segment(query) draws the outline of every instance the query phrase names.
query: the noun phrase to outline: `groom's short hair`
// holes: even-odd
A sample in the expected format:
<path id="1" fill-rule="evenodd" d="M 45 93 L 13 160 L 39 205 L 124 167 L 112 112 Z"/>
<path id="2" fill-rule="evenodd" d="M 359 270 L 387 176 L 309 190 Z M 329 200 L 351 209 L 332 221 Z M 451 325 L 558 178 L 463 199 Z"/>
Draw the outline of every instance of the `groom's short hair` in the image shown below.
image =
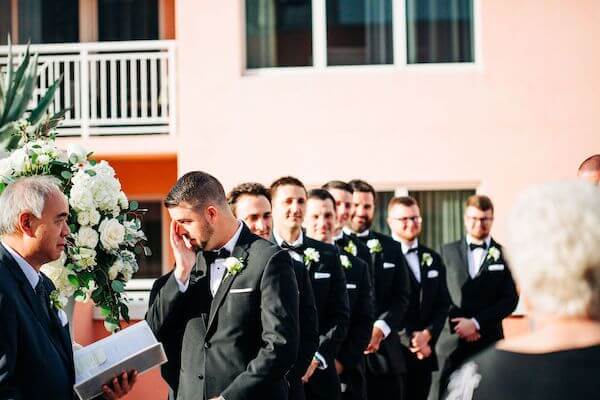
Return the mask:
<path id="1" fill-rule="evenodd" d="M 211 204 L 221 207 L 227 207 L 227 203 L 224 189 L 221 183 L 214 177 L 206 172 L 198 171 L 191 171 L 180 177 L 165 198 L 164 202 L 165 208 L 173 208 L 185 203 L 196 209 L 201 209 Z"/>

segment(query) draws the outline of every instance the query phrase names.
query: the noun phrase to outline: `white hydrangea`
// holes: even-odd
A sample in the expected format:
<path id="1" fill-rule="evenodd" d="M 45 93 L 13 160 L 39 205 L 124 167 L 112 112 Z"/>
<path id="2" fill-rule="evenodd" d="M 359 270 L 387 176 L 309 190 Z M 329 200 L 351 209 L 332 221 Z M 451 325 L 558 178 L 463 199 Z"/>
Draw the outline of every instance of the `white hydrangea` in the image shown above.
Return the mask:
<path id="1" fill-rule="evenodd" d="M 117 220 L 113 218 L 109 219 L 104 219 L 100 224 L 98 229 L 100 233 L 100 241 L 106 250 L 113 250 L 118 249 L 120 245 L 124 242 L 125 236 L 125 227 Z"/>
<path id="2" fill-rule="evenodd" d="M 118 208 L 119 194 L 121 190 L 119 181 L 113 176 L 100 175 L 99 174 L 91 178 L 90 184 L 91 182 L 90 190 L 92 193 L 93 198 L 98 209 L 112 212 L 116 208 Z"/>
<path id="3" fill-rule="evenodd" d="M 76 234 L 74 234 L 75 238 L 75 242 L 76 246 L 81 247 L 86 247 L 94 250 L 98 243 L 99 235 L 97 231 L 87 226 L 82 226 Z"/>
<path id="4" fill-rule="evenodd" d="M 121 191 L 119 195 L 118 202 L 121 209 L 126 210 L 129 208 L 129 202 L 127 197 L 123 191 Z"/>
<path id="5" fill-rule="evenodd" d="M 80 225 L 85 226 L 94 226 L 99 223 L 101 216 L 97 210 L 93 209 L 91 210 L 78 211 L 77 216 L 77 221 Z"/>
<path id="6" fill-rule="evenodd" d="M 117 278 L 118 274 L 122 272 L 124 270 L 125 266 L 125 265 L 121 257 L 117 257 L 116 259 L 109 269 L 108 272 L 109 279 L 114 280 Z"/>
<path id="7" fill-rule="evenodd" d="M 71 190 L 69 198 L 69 203 L 75 210 L 80 211 L 87 211 L 95 209 L 95 205 L 94 198 L 92 193 L 87 186 L 83 185 L 74 185 Z M 87 225 L 86 223 L 81 225 Z"/>

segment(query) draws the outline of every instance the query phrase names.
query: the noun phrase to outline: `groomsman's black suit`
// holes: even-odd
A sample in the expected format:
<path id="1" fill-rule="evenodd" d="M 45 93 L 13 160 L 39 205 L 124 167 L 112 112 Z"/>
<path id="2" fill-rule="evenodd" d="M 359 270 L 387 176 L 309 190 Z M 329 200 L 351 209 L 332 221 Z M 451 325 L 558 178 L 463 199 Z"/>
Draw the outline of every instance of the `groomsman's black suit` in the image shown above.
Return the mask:
<path id="1" fill-rule="evenodd" d="M 309 272 L 318 316 L 319 338 L 319 345 L 317 352 L 326 360 L 327 369 L 317 369 L 305 387 L 306 399 L 313 399 L 334 400 L 340 397 L 340 385 L 335 366 L 335 359 L 344 340 L 347 332 L 349 321 L 349 307 L 345 276 L 340 263 L 338 251 L 334 246 L 309 238 L 303 233 L 303 243 L 293 250 L 304 258 L 304 252 L 309 248 L 315 249 L 319 254 L 319 262 L 310 262 L 305 266 Z M 276 241 L 273 236 L 272 241 Z"/>
<path id="2" fill-rule="evenodd" d="M 371 274 L 373 281 L 375 300 L 375 319 L 384 321 L 391 328 L 391 333 L 382 341 L 378 352 L 367 356 L 367 386 L 369 398 L 384 399 L 402 399 L 403 383 L 403 376 L 406 372 L 406 365 L 399 335 L 397 333 L 402 329 L 409 302 L 410 290 L 408 266 L 402 252 L 401 245 L 388 236 L 371 230 L 366 236 L 349 235 L 354 240 L 359 240 L 366 244 L 370 240 L 377 239 L 382 247 L 382 252 L 371 252 L 372 266 Z"/>
<path id="3" fill-rule="evenodd" d="M 0 399 L 25 399 L 29 400 L 46 399 L 73 399 L 74 372 L 72 347 L 68 325 L 63 327 L 54 308 L 49 305 L 49 297 L 38 295 L 15 260 L 2 244 L 0 246 Z M 47 294 L 55 289 L 49 278 L 41 273 L 41 282 Z M 40 289 L 37 293 L 44 293 Z"/>
<path id="4" fill-rule="evenodd" d="M 407 398 L 411 400 L 423 400 L 427 399 L 431 384 L 432 371 L 438 370 L 438 360 L 435 350 L 436 344 L 446 321 L 450 305 L 450 300 L 446 280 L 446 269 L 440 255 L 431 249 L 419 243 L 417 250 L 420 269 L 420 283 L 410 267 L 409 275 L 411 284 L 411 293 L 409 307 L 405 317 L 404 330 L 401 336 L 407 363 Z M 422 331 L 426 329 L 432 334 L 429 344 L 433 354 L 421 361 L 409 350 L 411 346 L 410 341 L 414 332 Z M 429 254 L 431 258 L 431 265 L 427 265 L 424 254 Z"/>
<path id="5" fill-rule="evenodd" d="M 301 378 L 305 373 L 309 366 L 319 345 L 319 332 L 316 305 L 309 273 L 305 265 L 295 260 L 292 260 L 294 270 L 297 282 L 299 294 L 299 323 L 300 332 L 298 354 L 297 359 L 287 378 L 290 384 L 290 400 L 301 400 L 305 399 L 304 390 Z"/>
<path id="6" fill-rule="evenodd" d="M 458 317 L 475 318 L 479 324 L 481 339 L 471 343 L 458 338 L 455 334 L 449 335 L 452 324 L 439 340 L 438 352 L 449 356 L 444 365 L 440 381 L 440 394 L 445 389 L 450 374 L 455 370 L 467 359 L 504 337 L 502 325 L 502 320 L 511 314 L 517 306 L 518 296 L 512 276 L 503 254 L 501 246 L 492 239 L 486 255 L 475 278 L 471 278 L 469 272 L 468 255 L 470 250 L 467 241 L 463 239 L 443 246 L 441 252 L 442 257 L 447 269 L 447 281 L 452 303 L 450 308 L 449 319 Z M 500 251 L 500 258 L 496 261 L 490 256 L 489 251 L 493 246 Z"/>
<path id="7" fill-rule="evenodd" d="M 359 258 L 348 253 L 337 245 L 341 255 L 349 258 L 346 266 L 342 263 L 344 269 L 350 309 L 350 323 L 346 337 L 336 358 L 343 365 L 343 371 L 340 377 L 343 388 L 342 399 L 347 400 L 366 400 L 366 388 L 365 364 L 363 352 L 366 348 L 370 340 L 375 316 L 373 291 L 368 264 Z"/>
<path id="8" fill-rule="evenodd" d="M 342 231 L 342 237 L 335 240 L 335 245 L 342 251 L 348 252 L 346 249 L 349 247 L 356 247 L 356 252 L 352 255 L 357 257 L 367 263 L 370 272 L 372 269 L 372 265 L 373 259 L 369 249 L 364 242 L 358 239 L 350 237 L 349 235 Z"/>
<path id="9" fill-rule="evenodd" d="M 160 341 L 164 341 L 184 323 L 185 327 L 182 341 L 181 364 L 177 398 L 205 400 L 222 395 L 228 400 L 241 400 L 261 398 L 283 400 L 288 398 L 288 385 L 284 377 L 296 360 L 298 345 L 298 290 L 289 255 L 267 241 L 251 233 L 244 225 L 231 256 L 242 259 L 244 267 L 240 272 L 232 276 L 224 276 L 213 299 L 209 287 L 210 266 L 207 266 L 203 253 L 199 252 L 194 274 L 186 291 L 181 292 L 173 274 L 158 293 L 147 314 L 147 320 Z"/>

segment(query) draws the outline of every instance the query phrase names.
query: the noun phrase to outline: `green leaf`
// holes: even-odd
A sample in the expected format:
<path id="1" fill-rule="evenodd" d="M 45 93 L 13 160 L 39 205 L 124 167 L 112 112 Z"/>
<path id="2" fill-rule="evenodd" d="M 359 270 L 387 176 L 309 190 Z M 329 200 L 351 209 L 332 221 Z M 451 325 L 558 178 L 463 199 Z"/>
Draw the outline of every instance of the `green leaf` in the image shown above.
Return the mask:
<path id="1" fill-rule="evenodd" d="M 109 307 L 105 306 L 101 306 L 100 308 L 100 312 L 101 314 L 104 318 L 109 317 L 111 313 L 111 309 Z"/>
<path id="2" fill-rule="evenodd" d="M 72 164 L 74 164 L 78 163 L 79 160 L 76 154 L 72 154 L 69 158 L 69 162 Z"/>
<path id="3" fill-rule="evenodd" d="M 118 293 L 122 293 L 124 290 L 124 284 L 123 282 L 118 280 L 114 280 L 113 282 L 112 280 L 111 286 L 114 291 Z"/>
<path id="4" fill-rule="evenodd" d="M 77 229 L 76 225 L 75 224 L 71 224 L 70 223 L 69 228 L 72 233 L 75 233 Z"/>
<path id="5" fill-rule="evenodd" d="M 4 111 L 0 120 L 0 126 L 4 125 L 4 123 L 9 122 L 8 116 L 10 111 L 13 107 L 13 103 L 19 90 L 21 85 L 21 81 L 25 72 L 29 65 L 30 59 L 29 44 L 26 49 L 26 53 L 13 78 L 12 75 L 12 65 L 10 65 L 9 72 L 10 76 L 8 81 L 8 85 L 7 93 L 5 99 Z M 9 50 L 9 63 L 12 63 L 12 57 L 11 50 Z"/>
<path id="6" fill-rule="evenodd" d="M 67 180 L 71 179 L 73 175 L 71 172 L 67 171 L 62 171 L 61 174 L 62 177 Z"/>
<path id="7" fill-rule="evenodd" d="M 97 163 L 95 160 L 89 160 L 90 165 L 94 166 L 98 164 Z M 89 153 L 88 155 L 88 159 L 89 157 L 92 153 Z"/>
<path id="8" fill-rule="evenodd" d="M 136 211 L 139 207 L 139 203 L 137 201 L 133 200 L 129 203 L 129 210 L 132 211 Z"/>
<path id="9" fill-rule="evenodd" d="M 121 303 L 120 306 L 120 311 L 123 318 L 126 322 L 129 322 L 130 320 L 129 314 L 129 310 L 126 304 Z"/>
<path id="10" fill-rule="evenodd" d="M 86 172 L 89 176 L 93 177 L 96 176 L 96 172 L 92 170 L 85 170 L 85 174 Z"/>
<path id="11" fill-rule="evenodd" d="M 38 55 L 34 55 L 25 73 L 25 75 L 20 83 L 20 87 L 15 98 L 6 117 L 6 119 L 10 121 L 19 119 L 27 109 L 29 103 L 33 97 L 34 91 L 37 84 Z"/>
<path id="12" fill-rule="evenodd" d="M 138 247 L 135 247 L 133 250 L 135 254 L 139 255 L 142 254 L 143 251 L 144 250 Z"/>
<path id="13" fill-rule="evenodd" d="M 80 283 L 78 278 L 76 275 L 70 274 L 68 275 L 68 279 L 71 285 L 77 288 L 81 287 L 80 286 Z"/>
<path id="14" fill-rule="evenodd" d="M 82 290 L 78 289 L 73 294 L 75 300 L 78 301 L 84 301 L 85 299 L 85 295 Z"/>
<path id="15" fill-rule="evenodd" d="M 28 119 L 31 124 L 33 125 L 37 124 L 44 114 L 53 100 L 56 92 L 60 85 L 63 79 L 62 73 L 58 80 L 57 80 L 49 87 L 44 95 L 36 107 L 31 113 Z"/>

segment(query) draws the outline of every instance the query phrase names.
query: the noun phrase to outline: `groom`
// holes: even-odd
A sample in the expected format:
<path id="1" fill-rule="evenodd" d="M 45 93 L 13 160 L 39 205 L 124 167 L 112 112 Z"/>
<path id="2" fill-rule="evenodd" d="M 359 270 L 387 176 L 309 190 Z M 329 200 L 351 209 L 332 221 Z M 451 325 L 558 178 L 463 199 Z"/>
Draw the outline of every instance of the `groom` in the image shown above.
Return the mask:
<path id="1" fill-rule="evenodd" d="M 288 387 L 284 377 L 295 361 L 298 348 L 298 290 L 289 255 L 271 243 L 251 233 L 243 223 L 235 219 L 227 203 L 224 190 L 219 181 L 207 173 L 196 171 L 182 176 L 168 194 L 165 203 L 172 220 L 170 238 L 176 262 L 174 271 L 159 291 L 147 314 L 147 320 L 159 339 L 163 341 L 182 330 L 181 361 L 177 399 L 224 399 L 229 400 L 263 399 L 286 400 Z"/>

